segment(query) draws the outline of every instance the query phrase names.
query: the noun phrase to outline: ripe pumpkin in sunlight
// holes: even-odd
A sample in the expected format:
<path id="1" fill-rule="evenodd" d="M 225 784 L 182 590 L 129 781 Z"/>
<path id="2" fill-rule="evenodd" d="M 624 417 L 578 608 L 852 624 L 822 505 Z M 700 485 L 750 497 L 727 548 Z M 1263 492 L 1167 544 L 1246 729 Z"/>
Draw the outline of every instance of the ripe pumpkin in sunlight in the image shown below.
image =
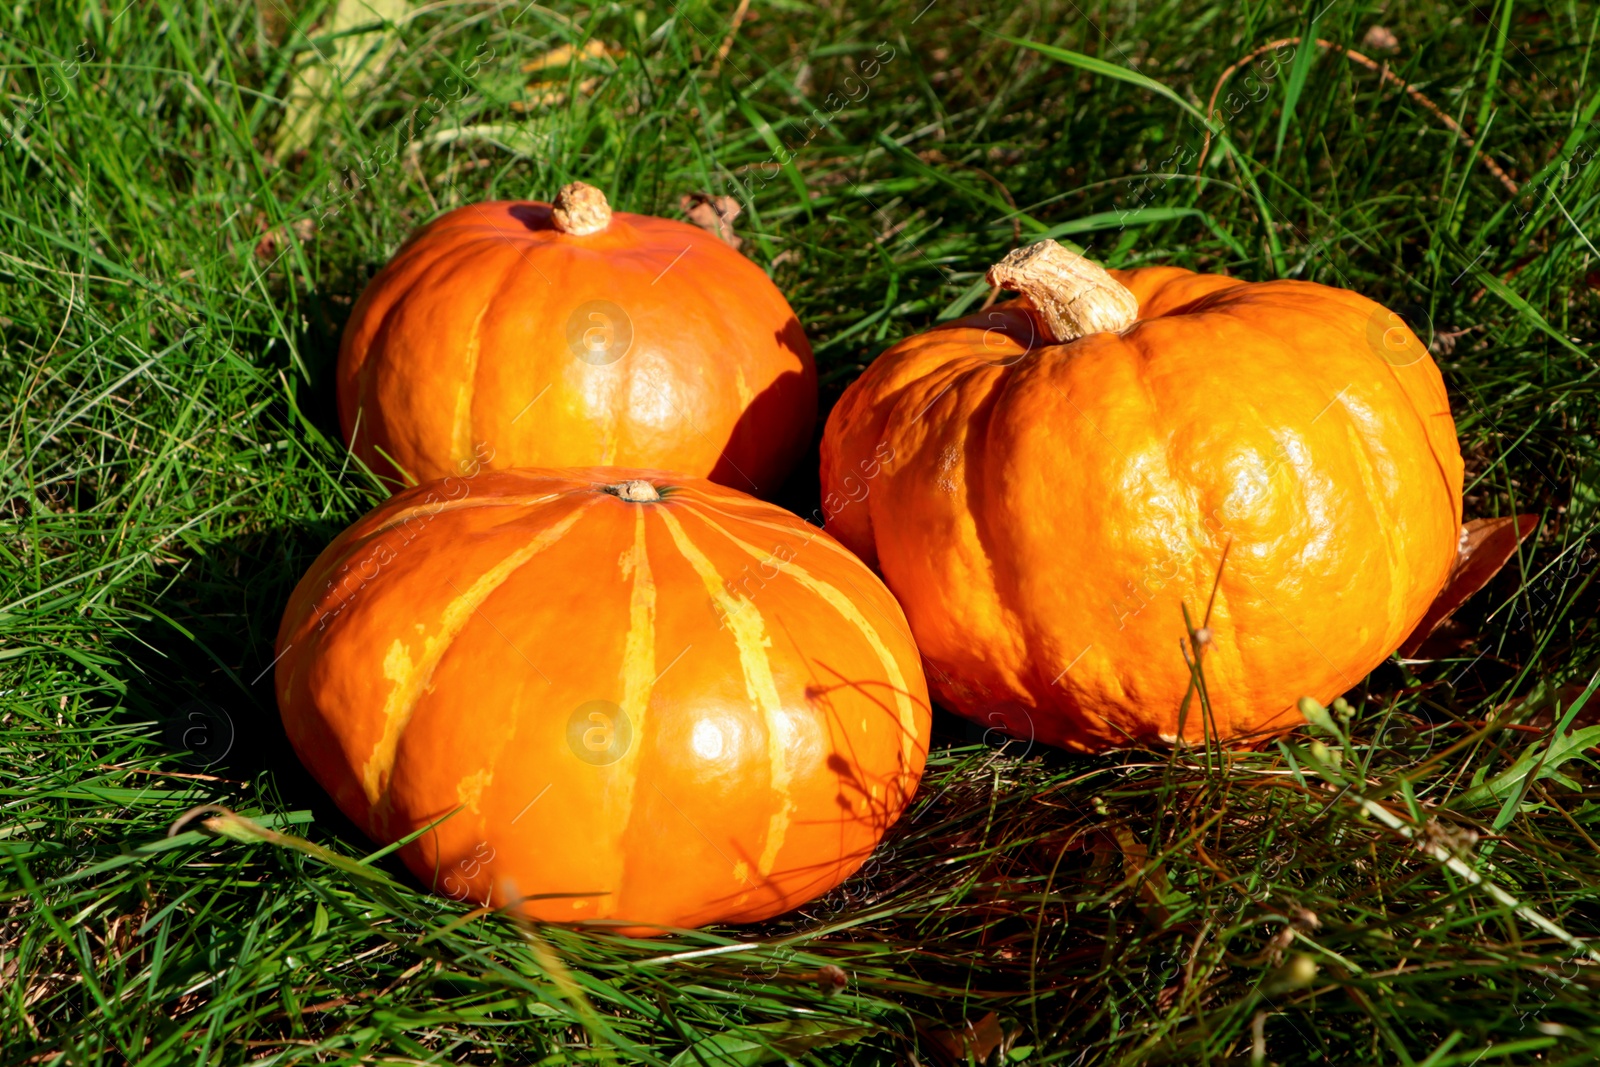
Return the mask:
<path id="1" fill-rule="evenodd" d="M 1297 726 L 1299 696 L 1327 701 L 1355 685 L 1398 646 L 1425 613 L 1457 560 L 1463 468 L 1443 381 L 1427 350 L 1396 315 L 1358 294 L 1298 280 L 1255 283 L 1168 267 L 1109 272 L 1050 241 L 1013 252 L 990 273 L 990 282 L 1022 298 L 910 338 L 884 352 L 844 394 L 829 418 L 821 447 L 827 529 L 880 572 L 907 612 L 938 700 L 989 727 L 1081 751 L 1199 738 L 1256 741 Z M 1190 689 L 1194 654 L 1201 655 L 1210 717 Z"/>
<path id="2" fill-rule="evenodd" d="M 812 352 L 792 309 L 764 272 L 722 240 L 684 222 L 612 211 L 599 189 L 573 182 L 551 203 L 490 201 L 455 209 L 416 232 L 367 286 L 345 327 L 338 360 L 338 400 L 343 433 L 354 453 L 380 474 L 424 481 L 457 474 L 462 464 L 487 456 L 492 467 L 606 465 L 655 468 L 704 477 L 753 493 L 772 493 L 811 441 L 818 392 Z"/>
<path id="3" fill-rule="evenodd" d="M 494 471 L 413 488 L 388 500 L 338 537 L 297 585 L 278 633 L 276 693 L 288 736 L 303 762 L 349 817 L 384 844 L 436 824 L 401 853 L 421 881 L 458 899 L 505 906 L 546 921 L 614 920 L 636 931 L 757 920 L 792 909 L 837 885 L 861 864 L 913 795 L 928 751 L 930 710 L 918 655 L 899 606 L 877 578 L 834 539 L 785 511 L 708 481 L 641 471 L 595 469 Z"/>

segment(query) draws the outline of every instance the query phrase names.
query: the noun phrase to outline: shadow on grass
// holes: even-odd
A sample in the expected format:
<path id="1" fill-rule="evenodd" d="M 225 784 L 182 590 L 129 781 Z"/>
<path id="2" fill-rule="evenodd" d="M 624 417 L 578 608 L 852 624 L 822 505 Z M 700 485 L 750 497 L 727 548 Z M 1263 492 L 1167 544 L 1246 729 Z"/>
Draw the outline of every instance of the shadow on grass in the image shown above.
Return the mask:
<path id="1" fill-rule="evenodd" d="M 280 527 L 208 545 L 192 554 L 182 573 L 144 613 L 150 620 L 122 643 L 128 683 L 124 704 L 133 721 L 151 723 L 164 756 L 152 767 L 186 776 L 216 794 L 215 801 L 240 810 L 311 810 L 315 824 L 358 854 L 368 838 L 338 808 L 302 766 L 289 743 L 276 706 L 273 683 L 274 641 L 282 612 L 297 581 L 341 527 L 333 523 L 310 523 Z M 390 856 L 380 863 L 396 878 L 409 878 L 399 861 Z"/>

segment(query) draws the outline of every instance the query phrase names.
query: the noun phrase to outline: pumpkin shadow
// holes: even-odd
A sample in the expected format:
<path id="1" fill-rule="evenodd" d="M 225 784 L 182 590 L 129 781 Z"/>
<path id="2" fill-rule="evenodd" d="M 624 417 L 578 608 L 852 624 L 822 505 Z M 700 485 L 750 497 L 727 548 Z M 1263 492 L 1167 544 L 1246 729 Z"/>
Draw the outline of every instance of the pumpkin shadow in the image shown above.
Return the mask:
<path id="1" fill-rule="evenodd" d="M 250 362 L 279 371 L 292 388 L 297 411 L 342 452 L 344 440 L 337 402 L 337 360 L 343 333 L 355 305 L 373 278 L 387 265 L 387 258 L 373 258 L 349 262 L 330 262 L 311 288 L 295 286 L 294 303 L 299 312 L 297 324 L 285 319 L 283 339 L 269 355 L 266 344 L 248 354 Z M 271 409 L 287 424 L 293 424 L 293 417 L 278 400 Z M 415 231 L 405 237 L 408 243 Z"/>
<path id="2" fill-rule="evenodd" d="M 754 397 L 733 427 L 726 442 L 720 444 L 722 456 L 709 475 L 709 480 L 773 502 L 804 516 L 808 513 L 790 505 L 791 485 L 801 507 L 808 503 L 806 488 L 811 487 L 810 497 L 816 497 L 818 452 L 822 428 L 817 409 L 815 372 L 786 371 Z M 759 454 L 776 427 L 793 426 L 796 437 L 803 435 L 803 442 L 777 467 L 777 475 L 769 475 L 737 462 L 730 456 Z M 791 316 L 783 328 L 774 332 L 774 342 L 790 351 L 810 351 L 799 320 Z"/>
<path id="3" fill-rule="evenodd" d="M 282 525 L 206 545 L 148 607 L 149 621 L 115 644 L 124 666 L 123 720 L 146 728 L 160 758 L 139 761 L 155 771 L 182 774 L 207 794 L 203 799 L 238 809 L 311 810 L 314 824 L 349 848 L 362 849 L 367 837 L 334 804 L 296 758 L 277 712 L 273 682 L 274 644 L 279 621 L 293 587 L 342 526 L 335 521 Z M 381 862 L 391 874 L 402 875 L 404 868 L 388 856 Z"/>
<path id="4" fill-rule="evenodd" d="M 551 205 L 540 202 L 519 202 L 507 209 L 507 214 L 524 224 L 526 228 L 532 231 L 550 230 L 554 228 Z"/>

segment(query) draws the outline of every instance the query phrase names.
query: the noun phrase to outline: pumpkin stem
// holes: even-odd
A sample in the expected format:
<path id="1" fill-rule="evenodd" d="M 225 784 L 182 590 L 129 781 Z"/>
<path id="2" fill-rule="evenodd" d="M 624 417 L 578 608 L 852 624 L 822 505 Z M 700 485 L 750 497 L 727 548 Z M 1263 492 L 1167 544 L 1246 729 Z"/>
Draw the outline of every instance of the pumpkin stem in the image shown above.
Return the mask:
<path id="1" fill-rule="evenodd" d="M 1138 320 L 1138 303 L 1134 294 L 1097 264 L 1049 239 L 1009 252 L 1001 262 L 990 268 L 987 276 L 990 284 L 1017 292 L 1026 297 L 1042 317 L 1053 342 L 1062 343 L 1097 332 L 1123 330 Z"/>
<path id="2" fill-rule="evenodd" d="M 608 227 L 613 213 L 601 189 L 583 182 L 573 182 L 562 187 L 555 199 L 552 211 L 553 224 L 559 232 L 577 236 L 587 235 L 603 231 Z"/>
<path id="3" fill-rule="evenodd" d="M 650 482 L 643 480 L 631 480 L 603 487 L 605 491 L 612 494 L 623 500 L 633 502 L 655 502 L 661 499 L 660 493 Z"/>

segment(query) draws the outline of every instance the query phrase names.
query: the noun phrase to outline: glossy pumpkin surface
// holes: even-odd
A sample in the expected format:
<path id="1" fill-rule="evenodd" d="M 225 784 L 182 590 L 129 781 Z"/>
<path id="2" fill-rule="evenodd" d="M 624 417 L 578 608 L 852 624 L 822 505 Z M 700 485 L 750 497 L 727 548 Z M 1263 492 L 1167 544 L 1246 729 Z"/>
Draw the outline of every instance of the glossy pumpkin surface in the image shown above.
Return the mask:
<path id="1" fill-rule="evenodd" d="M 338 361 L 338 396 L 342 430 L 353 451 L 378 473 L 393 477 L 396 465 L 418 482 L 454 475 L 462 463 L 486 455 L 494 468 L 605 465 L 654 468 L 705 477 L 757 495 L 773 492 L 811 441 L 816 415 L 816 376 L 810 347 L 788 303 L 762 270 L 718 238 L 683 222 L 607 210 L 605 227 L 589 234 L 562 232 L 546 202 L 486 202 L 455 209 L 416 232 L 365 289 L 345 328 Z"/>
<path id="2" fill-rule="evenodd" d="M 1395 648 L 1424 614 L 1457 558 L 1463 469 L 1443 382 L 1426 350 L 1398 317 L 1358 294 L 1299 281 L 1249 283 L 1167 267 L 1109 273 L 1138 301 L 1136 322 L 1055 344 L 1034 304 L 1024 298 L 910 338 L 883 353 L 847 391 L 830 416 L 821 449 L 828 529 L 880 572 L 907 612 L 938 700 L 992 728 L 1081 751 L 1214 736 L 1256 741 L 1299 724 L 1295 701 L 1306 694 L 1325 702 L 1354 686 Z M 1198 698 L 1180 726 L 1180 710 L 1191 680 L 1186 606 L 1197 629 L 1210 611 L 1202 662 L 1215 721 L 1203 724 Z"/>
<path id="3" fill-rule="evenodd" d="M 275 689 L 288 735 L 304 764 L 351 818 L 384 844 L 444 819 L 401 853 L 421 881 L 460 900 L 519 905 L 527 915 L 550 921 L 618 920 L 635 930 L 757 920 L 791 909 L 837 885 L 863 862 L 915 790 L 927 752 L 930 712 L 921 666 L 903 615 L 881 581 L 827 534 L 776 507 L 703 480 L 611 469 L 489 472 L 424 485 L 395 496 L 338 536 L 297 586 L 280 627 Z"/>

